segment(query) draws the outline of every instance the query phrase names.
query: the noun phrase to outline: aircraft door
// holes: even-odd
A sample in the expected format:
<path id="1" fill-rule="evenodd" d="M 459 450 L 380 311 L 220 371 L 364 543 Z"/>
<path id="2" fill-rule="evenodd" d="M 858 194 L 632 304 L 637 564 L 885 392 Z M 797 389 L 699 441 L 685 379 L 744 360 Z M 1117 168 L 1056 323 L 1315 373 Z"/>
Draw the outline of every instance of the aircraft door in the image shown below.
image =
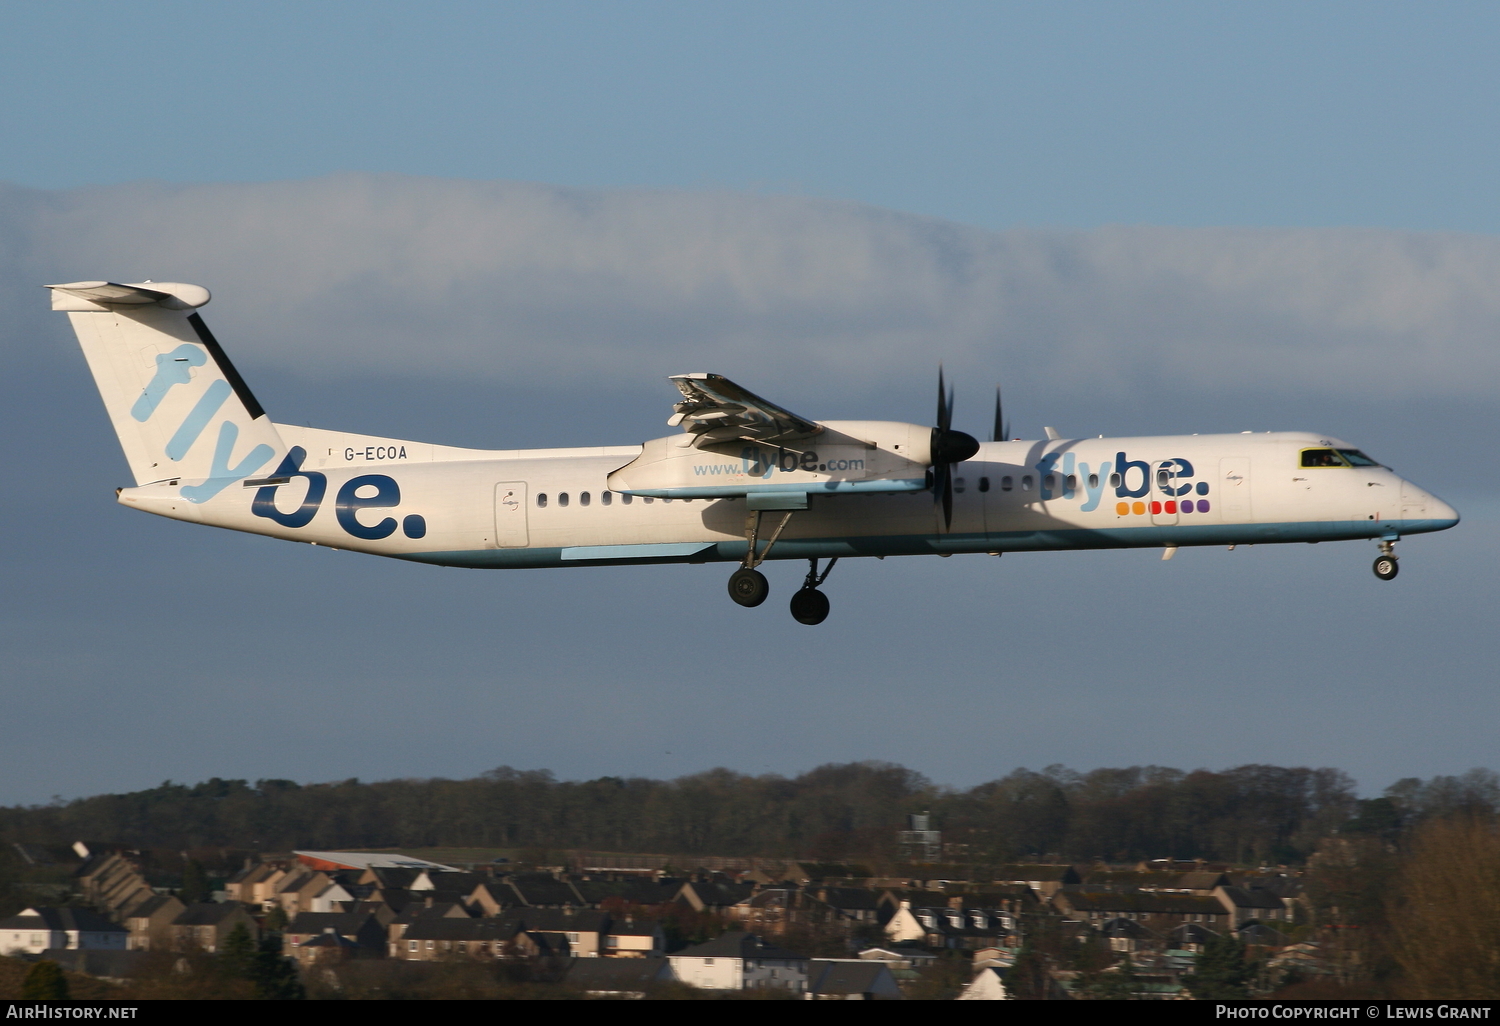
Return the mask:
<path id="1" fill-rule="evenodd" d="M 1226 523 L 1249 523 L 1252 517 L 1251 494 L 1251 460 L 1247 457 L 1221 458 L 1218 488 L 1218 505 L 1222 520 Z"/>
<path id="2" fill-rule="evenodd" d="M 500 482 L 495 487 L 495 545 L 502 548 L 525 547 L 529 544 L 527 489 L 527 482 Z"/>
<path id="3" fill-rule="evenodd" d="M 1153 524 L 1169 525 L 1178 524 L 1178 493 L 1183 484 L 1178 479 L 1178 465 L 1176 460 L 1152 461 L 1152 483 L 1149 507 Z"/>

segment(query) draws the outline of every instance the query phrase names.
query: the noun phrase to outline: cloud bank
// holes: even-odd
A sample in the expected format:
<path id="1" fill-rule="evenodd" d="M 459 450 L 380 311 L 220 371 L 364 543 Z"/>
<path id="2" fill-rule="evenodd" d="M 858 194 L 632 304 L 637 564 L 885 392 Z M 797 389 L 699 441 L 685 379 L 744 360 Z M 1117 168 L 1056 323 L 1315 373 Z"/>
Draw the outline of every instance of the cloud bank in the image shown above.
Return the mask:
<path id="1" fill-rule="evenodd" d="M 245 363 L 311 376 L 342 372 L 473 380 L 562 375 L 580 383 L 704 369 L 741 376 L 755 388 L 832 375 L 851 388 L 877 388 L 928 375 L 939 358 L 956 371 L 1096 397 L 1126 389 L 1318 394 L 1334 398 L 1485 397 L 1500 377 L 1500 237 L 1384 230 L 1110 227 L 1089 231 L 1018 229 L 995 232 L 845 202 L 730 192 L 590 191 L 540 185 L 351 174 L 306 181 L 194 185 L 146 183 L 51 192 L 0 186 L 0 264 L 13 284 L 2 291 L 11 324 L 35 325 L 46 302 L 31 284 L 101 277 L 193 281 L 216 292 L 207 317 Z"/>

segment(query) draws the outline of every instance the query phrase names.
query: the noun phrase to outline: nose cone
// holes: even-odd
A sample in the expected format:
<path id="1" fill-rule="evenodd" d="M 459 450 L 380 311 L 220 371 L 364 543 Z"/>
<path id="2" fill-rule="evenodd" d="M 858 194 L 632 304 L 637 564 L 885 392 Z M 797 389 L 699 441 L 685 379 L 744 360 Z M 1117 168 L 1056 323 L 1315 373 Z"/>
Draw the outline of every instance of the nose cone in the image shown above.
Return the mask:
<path id="1" fill-rule="evenodd" d="M 1428 509 L 1429 517 L 1439 522 L 1439 529 L 1445 529 L 1456 525 L 1460 521 L 1460 516 L 1457 510 L 1449 504 L 1434 496 L 1429 498 Z"/>
<path id="2" fill-rule="evenodd" d="M 1458 511 L 1449 504 L 1408 481 L 1403 481 L 1401 487 L 1402 517 L 1402 533 L 1420 533 L 1446 530 L 1456 525 L 1460 518 Z"/>

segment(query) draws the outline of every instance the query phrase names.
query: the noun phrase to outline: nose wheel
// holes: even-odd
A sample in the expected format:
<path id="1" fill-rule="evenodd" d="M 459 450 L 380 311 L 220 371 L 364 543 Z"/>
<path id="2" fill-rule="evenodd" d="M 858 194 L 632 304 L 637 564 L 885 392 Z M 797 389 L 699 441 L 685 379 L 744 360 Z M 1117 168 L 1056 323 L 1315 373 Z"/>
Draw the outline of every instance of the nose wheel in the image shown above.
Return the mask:
<path id="1" fill-rule="evenodd" d="M 1380 543 L 1381 554 L 1373 563 L 1373 573 L 1382 580 L 1391 580 L 1395 578 L 1400 570 L 1394 551 L 1394 544 L 1388 540 Z"/>
<path id="2" fill-rule="evenodd" d="M 837 557 L 831 559 L 820 576 L 818 569 L 818 559 L 810 559 L 810 567 L 802 588 L 793 595 L 790 602 L 790 610 L 794 619 L 805 625 L 818 625 L 826 619 L 830 610 L 830 604 L 826 595 L 818 589 L 826 579 L 837 561 Z"/>

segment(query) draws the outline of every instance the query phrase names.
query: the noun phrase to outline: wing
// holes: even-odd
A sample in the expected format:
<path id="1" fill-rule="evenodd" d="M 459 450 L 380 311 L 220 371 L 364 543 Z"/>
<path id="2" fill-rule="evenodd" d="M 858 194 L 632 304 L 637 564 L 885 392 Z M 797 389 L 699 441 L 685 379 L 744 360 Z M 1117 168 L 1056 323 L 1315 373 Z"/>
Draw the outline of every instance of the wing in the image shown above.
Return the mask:
<path id="1" fill-rule="evenodd" d="M 698 444 L 744 439 L 768 443 L 782 443 L 814 436 L 823 430 L 821 426 L 768 402 L 720 375 L 704 373 L 674 376 L 670 378 L 685 398 L 674 406 L 675 413 L 668 421 L 669 426 L 682 426 L 685 431 L 696 434 Z"/>

